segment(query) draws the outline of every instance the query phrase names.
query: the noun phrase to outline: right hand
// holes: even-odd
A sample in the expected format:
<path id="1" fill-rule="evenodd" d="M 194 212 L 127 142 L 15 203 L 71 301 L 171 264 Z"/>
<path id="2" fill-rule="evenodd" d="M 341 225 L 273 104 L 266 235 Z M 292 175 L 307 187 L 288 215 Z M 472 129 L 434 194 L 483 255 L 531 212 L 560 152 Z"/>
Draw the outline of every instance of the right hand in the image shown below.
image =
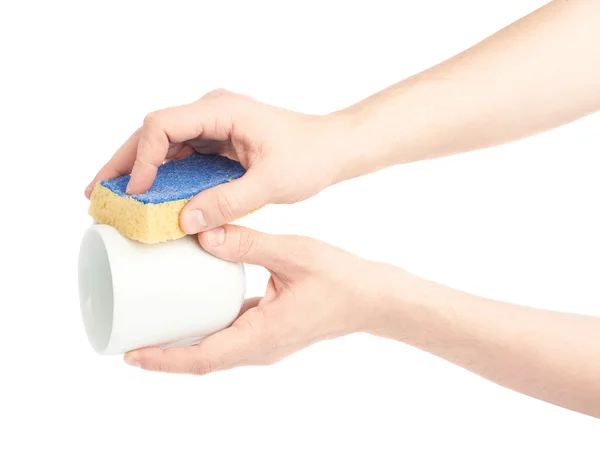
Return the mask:
<path id="1" fill-rule="evenodd" d="M 242 308 L 241 315 L 228 327 L 204 339 L 195 346 L 167 348 L 149 347 L 126 353 L 124 357 L 126 363 L 146 370 L 200 375 L 246 365 L 267 365 L 280 361 L 289 355 L 317 342 L 357 332 L 374 332 L 390 323 L 390 314 L 396 307 L 390 303 L 396 300 L 390 293 L 391 281 L 402 280 L 404 272 L 390 265 L 369 261 L 324 243 L 304 237 L 266 234 L 238 226 L 228 225 L 197 235 L 201 246 L 212 255 L 225 260 L 263 266 L 270 271 L 271 276 L 264 297 L 248 299 Z"/>
<path id="2" fill-rule="evenodd" d="M 269 203 L 293 203 L 313 196 L 328 186 L 346 178 L 344 173 L 351 159 L 349 150 L 351 142 L 349 128 L 339 116 L 314 116 L 288 111 L 261 103 L 249 97 L 218 89 L 190 104 L 160 110 L 147 115 L 141 128 L 136 131 L 97 174 L 86 190 L 88 199 L 95 182 L 132 173 L 126 192 L 131 195 L 140 194 L 151 188 L 159 166 L 167 159 L 176 159 L 195 152 L 221 154 L 239 161 L 248 172 L 241 178 L 199 193 L 186 204 L 180 216 L 180 226 L 185 233 L 192 234 L 223 225 Z"/>

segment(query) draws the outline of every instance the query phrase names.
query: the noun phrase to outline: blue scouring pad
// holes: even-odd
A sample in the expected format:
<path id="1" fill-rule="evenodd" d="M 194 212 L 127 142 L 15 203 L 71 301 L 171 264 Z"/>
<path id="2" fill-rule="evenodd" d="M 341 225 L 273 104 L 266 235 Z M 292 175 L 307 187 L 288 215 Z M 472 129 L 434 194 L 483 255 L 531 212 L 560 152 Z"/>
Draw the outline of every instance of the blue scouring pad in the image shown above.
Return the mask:
<path id="1" fill-rule="evenodd" d="M 154 183 L 148 191 L 142 194 L 130 196 L 125 193 L 126 187 L 130 179 L 129 175 L 99 182 L 94 188 L 91 197 L 90 214 L 97 222 L 112 225 L 128 238 L 147 243 L 154 243 L 179 238 L 185 234 L 179 227 L 179 213 L 188 200 L 202 191 L 241 177 L 245 174 L 245 170 L 239 162 L 217 155 L 194 154 L 188 157 L 166 163 L 159 167 Z"/>

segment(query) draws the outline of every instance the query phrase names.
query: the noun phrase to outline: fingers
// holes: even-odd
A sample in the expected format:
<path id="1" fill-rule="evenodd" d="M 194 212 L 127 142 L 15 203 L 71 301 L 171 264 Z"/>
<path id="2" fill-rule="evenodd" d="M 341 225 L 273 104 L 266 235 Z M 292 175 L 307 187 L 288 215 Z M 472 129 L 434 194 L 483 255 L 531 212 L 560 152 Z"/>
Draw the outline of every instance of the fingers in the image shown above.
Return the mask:
<path id="1" fill-rule="evenodd" d="M 96 175 L 90 184 L 86 187 L 85 192 L 86 197 L 89 199 L 94 186 L 98 181 L 110 179 L 118 177 L 122 175 L 129 174 L 133 166 L 135 160 L 139 139 L 142 129 L 140 128 L 121 146 L 110 160 Z"/>
<path id="2" fill-rule="evenodd" d="M 180 143 L 200 137 L 220 141 L 229 141 L 232 129 L 232 111 L 238 116 L 247 103 L 243 97 L 222 90 L 218 90 L 193 103 L 165 109 L 148 114 L 144 120 L 143 126 L 130 137 L 98 174 L 86 189 L 88 198 L 95 183 L 100 180 L 113 178 L 121 175 L 132 174 L 127 189 L 128 194 L 139 194 L 146 191 L 151 187 L 159 167 L 166 158 L 172 158 L 178 147 L 171 146 L 172 152 L 168 155 L 170 144 Z"/>
<path id="3" fill-rule="evenodd" d="M 269 203 L 270 199 L 270 191 L 264 180 L 258 175 L 256 170 L 252 169 L 238 179 L 201 192 L 188 202 L 180 214 L 180 226 L 185 233 L 193 234 L 229 223 Z"/>
<path id="4" fill-rule="evenodd" d="M 254 308 L 249 310 L 230 327 L 206 338 L 196 346 L 163 349 L 154 347 L 141 349 L 125 354 L 124 359 L 126 363 L 148 370 L 172 373 L 184 373 L 201 375 L 242 365 L 263 363 L 258 355 L 265 355 L 264 350 L 269 341 L 262 314 L 260 310 Z"/>
<path id="5" fill-rule="evenodd" d="M 194 104 L 190 104 L 169 108 L 151 113 L 146 116 L 141 131 L 136 155 L 131 172 L 131 177 L 126 192 L 130 194 L 139 194 L 148 190 L 151 186 L 157 171 L 167 155 L 170 142 L 177 143 L 200 136 L 203 131 L 204 125 L 203 120 L 197 117 L 198 107 Z"/>
<path id="6" fill-rule="evenodd" d="M 198 235 L 201 246 L 209 253 L 225 260 L 236 262 L 240 262 L 262 266 L 275 271 L 280 269 L 284 266 L 290 269 L 295 266 L 300 255 L 304 253 L 298 242 L 301 238 L 290 236 L 283 236 L 267 234 L 243 227 L 227 225 Z"/>
<path id="7" fill-rule="evenodd" d="M 200 137 L 214 140 L 225 141 L 230 139 L 232 128 L 231 109 L 226 108 L 232 104 L 222 96 L 201 99 L 190 104 L 173 107 L 151 113 L 146 116 L 140 135 L 135 161 L 132 168 L 130 181 L 127 188 L 127 194 L 139 194 L 149 189 L 156 175 L 158 168 L 164 160 L 169 147 L 169 143 L 180 143 Z"/>

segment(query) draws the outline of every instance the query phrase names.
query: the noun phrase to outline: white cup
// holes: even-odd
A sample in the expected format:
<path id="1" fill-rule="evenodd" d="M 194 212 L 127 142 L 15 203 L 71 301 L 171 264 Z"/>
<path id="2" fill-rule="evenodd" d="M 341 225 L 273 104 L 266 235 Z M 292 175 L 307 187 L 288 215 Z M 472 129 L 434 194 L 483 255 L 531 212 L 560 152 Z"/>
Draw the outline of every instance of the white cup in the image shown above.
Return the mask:
<path id="1" fill-rule="evenodd" d="M 112 226 L 96 224 L 90 227 L 84 235 L 81 244 L 79 258 L 79 294 L 81 311 L 86 332 L 90 343 L 98 354 L 119 354 L 142 347 L 151 346 L 169 347 L 195 344 L 203 338 L 228 326 L 236 319 L 244 300 L 245 290 L 245 277 L 243 264 L 223 261 L 211 255 L 201 248 L 195 236 L 187 236 L 177 240 L 156 244 L 145 244 L 126 239 Z"/>

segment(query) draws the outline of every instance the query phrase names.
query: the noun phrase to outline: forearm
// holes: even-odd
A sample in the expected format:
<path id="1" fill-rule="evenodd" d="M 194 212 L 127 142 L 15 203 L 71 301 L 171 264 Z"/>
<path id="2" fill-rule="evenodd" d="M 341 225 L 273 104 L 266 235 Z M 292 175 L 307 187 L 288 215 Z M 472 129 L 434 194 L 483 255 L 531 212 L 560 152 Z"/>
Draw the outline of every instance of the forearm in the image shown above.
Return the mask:
<path id="1" fill-rule="evenodd" d="M 454 154 L 502 144 L 544 131 L 600 110 L 600 2 L 584 0 L 556 0 L 447 61 L 386 89 L 355 105 L 335 113 L 334 117 L 348 123 L 352 141 L 349 145 L 352 160 L 347 169 L 347 179 L 396 164 Z"/>
<path id="2" fill-rule="evenodd" d="M 388 296 L 383 296 L 385 307 L 380 311 L 372 333 L 404 342 L 447 360 L 503 386 L 569 409 L 600 417 L 600 318 L 534 309 L 485 299 L 429 282 L 394 268 L 387 273 Z"/>

